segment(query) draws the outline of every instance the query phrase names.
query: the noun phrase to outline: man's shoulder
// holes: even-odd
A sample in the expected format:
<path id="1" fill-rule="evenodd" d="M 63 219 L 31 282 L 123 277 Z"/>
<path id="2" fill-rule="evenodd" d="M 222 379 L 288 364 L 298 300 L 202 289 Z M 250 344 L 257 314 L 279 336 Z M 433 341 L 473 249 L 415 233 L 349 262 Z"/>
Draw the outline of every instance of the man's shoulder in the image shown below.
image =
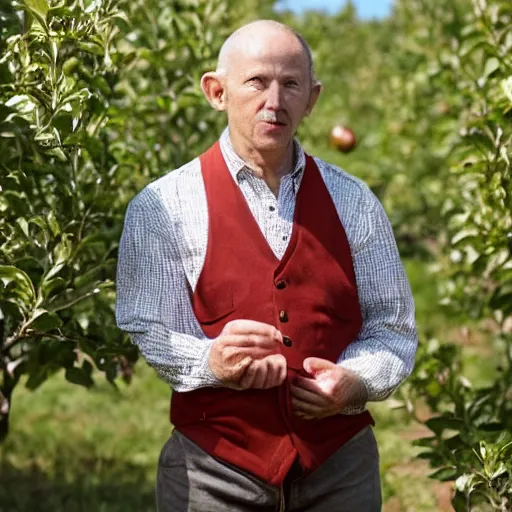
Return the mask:
<path id="1" fill-rule="evenodd" d="M 144 187 L 131 201 L 131 206 L 142 208 L 155 207 L 157 203 L 162 203 L 168 205 L 174 200 L 178 198 L 177 193 L 179 188 L 195 188 L 197 185 L 197 179 L 201 177 L 200 170 L 200 163 L 199 158 L 195 158 L 182 166 L 173 170 L 167 172 Z"/>
<path id="2" fill-rule="evenodd" d="M 341 168 L 320 158 L 315 156 L 314 160 L 317 165 L 327 187 L 331 194 L 340 199 L 351 199 L 351 200 L 370 204 L 374 203 L 376 198 L 367 184 L 361 179 L 353 175 Z"/>

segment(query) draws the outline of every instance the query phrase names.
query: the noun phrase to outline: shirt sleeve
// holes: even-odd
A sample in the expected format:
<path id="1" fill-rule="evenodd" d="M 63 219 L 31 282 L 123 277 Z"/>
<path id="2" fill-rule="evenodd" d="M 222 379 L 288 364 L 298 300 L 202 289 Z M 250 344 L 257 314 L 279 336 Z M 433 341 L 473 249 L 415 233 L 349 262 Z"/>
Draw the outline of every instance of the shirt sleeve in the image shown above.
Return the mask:
<path id="1" fill-rule="evenodd" d="M 177 391 L 189 391 L 201 387 L 219 385 L 218 381 L 209 368 L 208 359 L 211 346 L 214 340 L 205 337 L 193 313 L 186 276 L 182 265 L 178 258 L 168 213 L 164 208 L 158 192 L 147 187 L 130 204 L 127 211 L 118 254 L 116 316 L 118 327 L 128 332 L 144 357 L 157 373 Z"/>
<path id="2" fill-rule="evenodd" d="M 418 342 L 415 320 L 414 301 L 409 283 L 401 261 L 391 225 L 381 204 L 375 196 L 367 189 L 367 201 L 363 201 L 359 219 L 366 224 L 366 237 L 353 251 L 353 261 L 363 322 L 359 336 L 344 350 L 337 363 L 358 375 L 365 385 L 368 393 L 368 401 L 377 401 L 386 399 L 412 371 Z M 343 412 L 350 414 L 361 412 L 364 406 Z"/>

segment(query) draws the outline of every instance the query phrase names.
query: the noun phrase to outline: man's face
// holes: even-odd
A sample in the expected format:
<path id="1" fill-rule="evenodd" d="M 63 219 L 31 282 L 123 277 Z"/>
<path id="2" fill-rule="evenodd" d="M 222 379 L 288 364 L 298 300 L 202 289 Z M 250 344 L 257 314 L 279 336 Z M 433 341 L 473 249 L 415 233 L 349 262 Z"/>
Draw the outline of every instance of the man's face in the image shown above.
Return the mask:
<path id="1" fill-rule="evenodd" d="M 269 37 L 248 38 L 233 51 L 230 57 L 228 72 L 224 80 L 225 90 L 225 102 L 231 135 L 248 147 L 263 152 L 274 151 L 288 147 L 300 122 L 311 106 L 312 90 L 310 72 L 306 55 L 300 43 L 294 35 L 283 31 L 274 30 Z"/>

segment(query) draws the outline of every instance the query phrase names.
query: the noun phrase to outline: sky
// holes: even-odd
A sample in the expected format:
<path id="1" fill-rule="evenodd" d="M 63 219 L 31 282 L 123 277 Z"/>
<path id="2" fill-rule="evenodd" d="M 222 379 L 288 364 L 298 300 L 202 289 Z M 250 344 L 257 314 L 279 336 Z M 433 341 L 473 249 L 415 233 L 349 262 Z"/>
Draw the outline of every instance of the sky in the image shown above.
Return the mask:
<path id="1" fill-rule="evenodd" d="M 290 9 L 295 12 L 299 13 L 305 9 L 319 9 L 324 10 L 330 13 L 336 13 L 344 4 L 346 0 L 282 0 L 277 4 L 284 8 Z M 363 19 L 384 17 L 390 13 L 392 0 L 353 0 L 357 8 L 359 16 Z"/>

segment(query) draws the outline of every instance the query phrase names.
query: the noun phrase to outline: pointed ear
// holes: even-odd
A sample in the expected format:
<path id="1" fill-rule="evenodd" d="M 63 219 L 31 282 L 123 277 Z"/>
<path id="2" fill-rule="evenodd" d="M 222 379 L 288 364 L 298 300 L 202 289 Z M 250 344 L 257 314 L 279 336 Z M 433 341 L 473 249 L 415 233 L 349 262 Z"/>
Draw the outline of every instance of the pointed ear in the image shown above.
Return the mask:
<path id="1" fill-rule="evenodd" d="M 225 81 L 224 76 L 217 72 L 207 72 L 202 76 L 201 83 L 201 88 L 209 104 L 218 111 L 224 111 L 226 108 L 226 98 Z"/>
<path id="2" fill-rule="evenodd" d="M 310 115 L 322 90 L 322 83 L 318 81 L 312 86 L 312 89 L 305 115 L 308 116 Z"/>

